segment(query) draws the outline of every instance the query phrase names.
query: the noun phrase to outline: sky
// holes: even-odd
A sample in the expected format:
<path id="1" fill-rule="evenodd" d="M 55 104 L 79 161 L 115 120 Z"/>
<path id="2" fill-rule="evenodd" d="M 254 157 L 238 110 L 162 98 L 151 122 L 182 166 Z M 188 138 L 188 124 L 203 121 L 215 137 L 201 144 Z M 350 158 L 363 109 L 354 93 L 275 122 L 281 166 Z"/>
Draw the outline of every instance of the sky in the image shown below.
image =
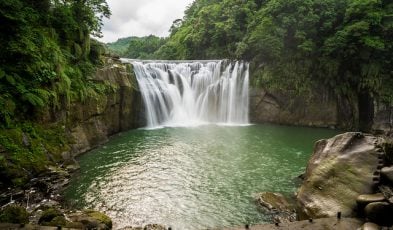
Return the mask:
<path id="1" fill-rule="evenodd" d="M 112 13 L 110 19 L 105 19 L 102 31 L 104 36 L 98 40 L 105 42 L 113 42 L 120 38 L 132 36 L 147 36 L 152 34 L 157 36 L 164 37 L 169 35 L 169 29 L 175 19 L 183 18 L 185 9 L 194 1 L 192 0 L 107 0 Z"/>

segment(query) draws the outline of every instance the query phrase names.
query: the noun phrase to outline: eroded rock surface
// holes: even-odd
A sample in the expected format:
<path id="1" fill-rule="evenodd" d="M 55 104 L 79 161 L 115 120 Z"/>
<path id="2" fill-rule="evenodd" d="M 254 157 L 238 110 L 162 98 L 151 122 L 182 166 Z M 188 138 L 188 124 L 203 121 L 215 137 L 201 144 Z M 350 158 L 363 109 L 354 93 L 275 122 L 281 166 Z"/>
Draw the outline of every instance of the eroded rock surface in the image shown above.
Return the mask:
<path id="1" fill-rule="evenodd" d="M 373 174 L 377 169 L 379 161 L 378 157 L 381 153 L 380 143 L 382 143 L 382 139 L 369 135 L 351 132 L 338 135 L 330 139 L 318 141 L 314 148 L 314 152 L 308 163 L 304 181 L 298 192 L 297 198 L 300 218 L 319 218 L 323 217 L 336 216 L 337 212 L 341 212 L 343 216 L 355 216 L 356 204 L 357 197 L 361 194 L 371 194 L 373 191 Z"/>

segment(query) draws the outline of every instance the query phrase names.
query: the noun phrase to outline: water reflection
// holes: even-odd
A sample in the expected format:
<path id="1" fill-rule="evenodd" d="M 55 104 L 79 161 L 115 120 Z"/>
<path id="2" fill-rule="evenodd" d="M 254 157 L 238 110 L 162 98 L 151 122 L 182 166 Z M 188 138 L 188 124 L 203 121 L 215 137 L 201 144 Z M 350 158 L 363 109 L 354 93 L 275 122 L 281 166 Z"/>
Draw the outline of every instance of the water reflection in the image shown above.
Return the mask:
<path id="1" fill-rule="evenodd" d="M 274 191 L 291 194 L 295 191 L 295 183 L 293 179 L 303 171 L 312 149 L 313 142 L 321 138 L 332 136 L 336 132 L 328 130 L 300 128 L 266 125 L 256 126 L 238 127 L 206 126 L 191 128 L 169 128 L 153 130 L 135 130 L 113 138 L 105 147 L 97 149 L 81 157 L 80 162 L 82 169 L 80 176 L 74 179 L 65 193 L 67 199 L 76 200 L 78 205 L 103 211 L 113 218 L 116 228 L 128 226 L 141 226 L 154 223 L 170 226 L 176 229 L 200 229 L 265 222 L 270 218 L 258 210 L 252 197 L 255 193 L 263 191 Z"/>

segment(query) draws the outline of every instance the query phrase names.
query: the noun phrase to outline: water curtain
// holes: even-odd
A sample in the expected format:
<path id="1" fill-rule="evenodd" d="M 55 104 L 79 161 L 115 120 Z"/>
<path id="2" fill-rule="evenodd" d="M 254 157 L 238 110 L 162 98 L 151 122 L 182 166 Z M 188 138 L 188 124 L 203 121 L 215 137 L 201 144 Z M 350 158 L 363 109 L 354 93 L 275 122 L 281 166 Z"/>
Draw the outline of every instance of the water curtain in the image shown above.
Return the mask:
<path id="1" fill-rule="evenodd" d="M 140 61 L 130 60 L 133 65 L 146 110 L 147 128 L 155 128 L 165 126 L 194 126 L 204 124 L 210 124 L 241 125 L 248 124 L 249 90 L 249 67 L 248 63 L 238 61 L 232 62 L 224 60 L 216 61 L 190 61 L 180 62 L 148 61 L 144 62 Z"/>

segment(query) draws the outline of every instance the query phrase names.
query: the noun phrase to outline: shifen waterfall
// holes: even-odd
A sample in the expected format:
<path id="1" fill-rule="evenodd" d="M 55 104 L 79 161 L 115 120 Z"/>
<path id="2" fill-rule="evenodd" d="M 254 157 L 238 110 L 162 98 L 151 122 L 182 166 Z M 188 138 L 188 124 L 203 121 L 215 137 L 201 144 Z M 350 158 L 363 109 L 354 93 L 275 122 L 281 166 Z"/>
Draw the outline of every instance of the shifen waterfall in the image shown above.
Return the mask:
<path id="1" fill-rule="evenodd" d="M 129 60 L 133 65 L 146 110 L 147 128 L 153 128 L 167 126 L 193 126 L 212 123 L 216 124 L 235 125 L 241 125 L 248 124 L 249 100 L 249 67 L 248 63 L 240 62 L 232 62 L 224 60 L 218 61 L 186 61 L 182 62 L 178 61 L 144 61 Z"/>

